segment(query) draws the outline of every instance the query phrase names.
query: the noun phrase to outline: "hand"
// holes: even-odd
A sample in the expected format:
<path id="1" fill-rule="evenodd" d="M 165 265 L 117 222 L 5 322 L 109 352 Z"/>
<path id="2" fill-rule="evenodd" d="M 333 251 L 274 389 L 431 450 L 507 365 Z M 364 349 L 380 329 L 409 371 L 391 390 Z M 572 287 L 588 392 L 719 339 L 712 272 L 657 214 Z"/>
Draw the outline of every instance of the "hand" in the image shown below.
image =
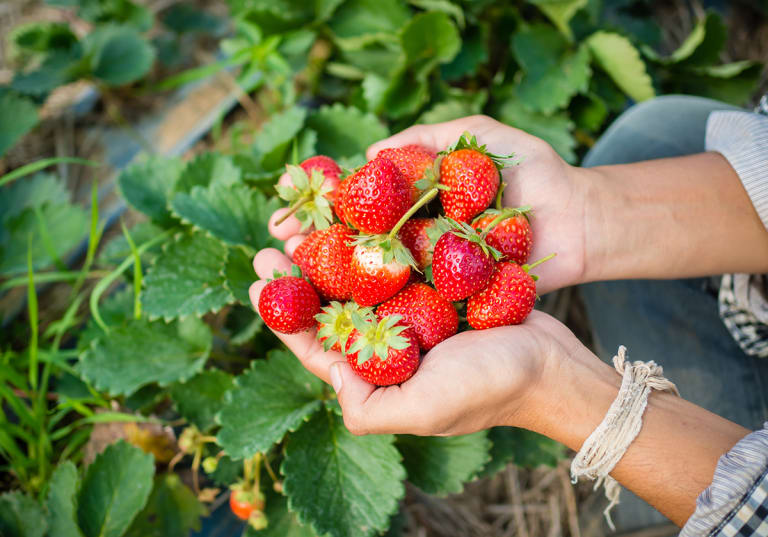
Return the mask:
<path id="1" fill-rule="evenodd" d="M 534 211 L 531 218 L 534 246 L 530 259 L 534 261 L 555 252 L 558 256 L 533 270 L 540 278 L 536 285 L 539 295 L 563 287 L 580 283 L 585 279 L 585 232 L 586 182 L 574 179 L 578 169 L 570 166 L 544 141 L 486 116 L 471 116 L 449 122 L 431 125 L 416 125 L 371 146 L 366 153 L 370 160 L 383 148 L 412 144 L 419 144 L 436 151 L 442 150 L 453 144 L 465 130 L 476 135 L 480 144 L 485 144 L 492 153 L 503 155 L 514 153 L 522 164 L 505 169 L 501 175 L 506 186 L 502 200 L 505 206 L 531 205 Z M 273 224 L 287 209 L 280 209 L 270 221 L 270 230 L 275 237 L 286 241 L 286 251 L 290 255 L 305 236 L 297 234 L 300 226 L 296 218 L 289 218 L 278 227 Z M 280 181 L 284 184 L 289 180 L 286 174 Z"/>
<path id="2" fill-rule="evenodd" d="M 498 425 L 530 426 L 534 413 L 533 397 L 541 393 L 542 380 L 564 354 L 559 341 L 573 338 L 565 327 L 545 313 L 534 311 L 523 325 L 460 333 L 438 345 L 425 355 L 419 368 L 411 379 L 399 386 L 377 388 L 357 376 L 339 352 L 325 352 L 312 331 L 293 335 L 277 334 L 311 372 L 335 387 L 347 428 L 354 434 L 402 433 L 437 436 L 465 434 Z M 285 270 L 290 267 L 290 259 L 275 249 L 264 249 L 254 258 L 254 267 L 260 278 L 270 277 L 274 269 Z M 250 294 L 254 308 L 258 303 L 258 296 L 266 281 L 260 280 L 251 285 Z"/>

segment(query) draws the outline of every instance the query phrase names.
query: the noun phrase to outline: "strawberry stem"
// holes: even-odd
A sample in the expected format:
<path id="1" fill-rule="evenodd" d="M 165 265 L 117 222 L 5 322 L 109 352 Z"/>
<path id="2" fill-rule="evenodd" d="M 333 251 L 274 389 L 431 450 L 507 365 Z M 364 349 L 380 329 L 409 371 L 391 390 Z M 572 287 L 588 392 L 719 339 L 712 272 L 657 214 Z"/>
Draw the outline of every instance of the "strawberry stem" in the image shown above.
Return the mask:
<path id="1" fill-rule="evenodd" d="M 422 207 L 430 201 L 438 194 L 439 190 L 437 187 L 434 187 L 423 194 L 399 220 L 392 229 L 387 236 L 387 240 L 391 241 L 396 235 L 400 228 Z"/>
<path id="2" fill-rule="evenodd" d="M 530 264 L 523 265 L 522 269 L 527 272 L 539 265 L 555 257 L 557 253 L 551 253 L 551 254 L 534 262 Z"/>
<path id="3" fill-rule="evenodd" d="M 306 195 L 301 198 L 293 205 L 291 207 L 289 211 L 276 221 L 274 225 L 278 226 L 284 222 L 288 218 L 294 214 L 305 204 L 313 199 L 313 196 L 309 195 Z"/>
<path id="4" fill-rule="evenodd" d="M 507 185 L 508 184 L 502 181 L 501 182 L 498 189 L 495 205 L 496 209 L 500 211 L 503 209 L 502 204 L 502 199 L 504 190 Z"/>

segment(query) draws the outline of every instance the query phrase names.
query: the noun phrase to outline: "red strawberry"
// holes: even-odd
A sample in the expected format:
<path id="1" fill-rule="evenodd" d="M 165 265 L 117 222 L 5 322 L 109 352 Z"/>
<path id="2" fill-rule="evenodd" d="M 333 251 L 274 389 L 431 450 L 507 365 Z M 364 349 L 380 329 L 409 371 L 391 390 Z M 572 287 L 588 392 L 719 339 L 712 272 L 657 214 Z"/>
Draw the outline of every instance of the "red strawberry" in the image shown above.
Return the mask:
<path id="1" fill-rule="evenodd" d="M 355 372 L 367 382 L 380 386 L 399 384 L 409 379 L 415 372 L 419 364 L 419 348 L 417 339 L 412 329 L 401 323 L 399 315 L 387 317 L 377 322 L 375 318 L 364 319 L 358 315 L 353 315 L 354 329 L 347 343 L 346 354 L 347 361 Z"/>
<path id="2" fill-rule="evenodd" d="M 461 300 L 470 296 L 484 288 L 492 276 L 495 259 L 500 254 L 488 245 L 468 224 L 447 220 L 454 229 L 441 235 L 436 244 L 433 255 L 432 270 L 434 284 L 438 292 L 446 299 L 452 301 Z"/>
<path id="3" fill-rule="evenodd" d="M 409 250 L 415 259 L 417 268 L 422 271 L 432 262 L 433 245 L 426 231 L 435 226 L 435 219 L 431 218 L 412 218 L 405 223 L 400 229 L 398 235 L 401 241 Z"/>
<path id="4" fill-rule="evenodd" d="M 515 262 L 522 265 L 527 262 L 533 246 L 532 233 L 528 217 L 529 207 L 519 209 L 489 210 L 484 213 L 472 224 L 477 231 L 486 233 L 485 238 L 487 243 L 501 252 L 501 260 Z"/>
<path id="5" fill-rule="evenodd" d="M 347 180 L 341 181 L 337 190 L 336 197 L 334 205 L 334 211 L 336 215 L 343 224 L 348 224 L 346 217 L 344 213 L 344 202 L 346 198 L 348 188 L 350 184 Z"/>
<path id="6" fill-rule="evenodd" d="M 411 270 L 410 266 L 397 260 L 393 257 L 385 262 L 385 253 L 378 245 L 367 245 L 363 243 L 355 246 L 350 269 L 350 282 L 354 301 L 361 306 L 373 306 L 395 295 L 408 282 Z"/>
<path id="7" fill-rule="evenodd" d="M 338 184 L 338 179 L 327 179 L 319 168 L 310 169 L 309 176 L 306 170 L 301 167 L 287 164 L 286 168 L 294 186 L 276 185 L 275 187 L 281 198 L 289 202 L 291 209 L 275 222 L 277 226 L 294 213 L 302 225 L 302 230 L 312 225 L 317 229 L 327 228 L 333 220 L 333 216 L 330 205 L 329 198 Z"/>
<path id="8" fill-rule="evenodd" d="M 406 287 L 393 297 L 382 304 L 376 309 L 376 314 L 380 319 L 397 314 L 402 316 L 402 323 L 406 324 L 412 328 L 416 336 L 421 350 L 425 352 L 457 332 L 458 328 L 458 315 L 453 305 L 439 294 L 435 289 L 423 283 L 414 283 Z"/>
<path id="9" fill-rule="evenodd" d="M 364 233 L 376 234 L 389 232 L 398 221 L 408 210 L 411 205 L 410 185 L 392 162 L 384 158 L 375 158 L 345 180 L 343 203 L 342 212 L 348 224 Z"/>
<path id="10" fill-rule="evenodd" d="M 484 145 L 479 146 L 475 137 L 464 133 L 457 143 L 446 151 L 440 163 L 440 183 L 447 188 L 440 191 L 440 198 L 446 216 L 460 222 L 467 222 L 489 206 L 497 194 L 500 180 L 500 170 L 503 166 L 502 161 L 511 157 L 502 157 L 488 153 Z"/>
<path id="11" fill-rule="evenodd" d="M 304 259 L 304 255 L 308 258 L 306 275 L 324 300 L 348 300 L 351 296 L 350 277 L 350 270 L 354 248 L 350 244 L 353 238 L 352 231 L 346 226 L 342 224 L 335 224 L 319 232 L 306 254 L 302 250 L 300 258 Z M 306 240 L 314 236 L 313 232 Z"/>
<path id="12" fill-rule="evenodd" d="M 340 181 L 341 168 L 338 165 L 332 158 L 322 155 L 318 155 L 309 158 L 300 163 L 300 167 L 311 177 L 312 170 L 319 170 L 325 178 L 323 186 L 331 189 L 326 195 L 326 198 L 333 204 Z"/>
<path id="13" fill-rule="evenodd" d="M 411 185 L 411 200 L 414 204 L 421 195 L 421 190 L 415 186 L 415 183 L 422 179 L 426 170 L 431 168 L 437 155 L 433 152 L 419 145 L 412 144 L 401 147 L 393 148 L 387 148 L 378 152 L 377 157 L 382 157 L 391 160 Z"/>
<path id="14" fill-rule="evenodd" d="M 316 315 L 316 319 L 318 323 L 317 339 L 322 343 L 326 351 L 331 350 L 339 352 L 346 347 L 347 340 L 354 329 L 352 321 L 352 314 L 355 313 L 366 318 L 373 312 L 368 308 L 362 308 L 352 301 L 342 304 L 337 301 L 333 301 L 329 305 L 322 309 L 320 314 Z"/>
<path id="15" fill-rule="evenodd" d="M 314 316 L 320 312 L 320 299 L 311 284 L 302 278 L 294 276 L 282 276 L 266 284 L 259 297 L 258 306 L 259 312 L 267 326 L 278 332 L 289 334 L 297 333 L 316 326 Z"/>
<path id="16" fill-rule="evenodd" d="M 293 261 L 301 270 L 303 274 L 309 274 L 314 263 L 314 258 L 312 254 L 312 250 L 317 242 L 324 234 L 325 230 L 315 230 L 304 239 L 295 250 L 293 256 Z"/>

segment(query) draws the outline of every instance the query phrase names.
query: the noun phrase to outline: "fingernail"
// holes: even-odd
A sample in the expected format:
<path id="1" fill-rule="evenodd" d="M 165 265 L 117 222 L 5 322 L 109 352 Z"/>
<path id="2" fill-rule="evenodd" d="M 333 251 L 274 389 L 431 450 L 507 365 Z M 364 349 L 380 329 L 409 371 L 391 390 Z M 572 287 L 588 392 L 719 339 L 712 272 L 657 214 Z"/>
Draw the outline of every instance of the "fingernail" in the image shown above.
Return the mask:
<path id="1" fill-rule="evenodd" d="M 340 364 L 333 364 L 330 370 L 330 376 L 331 384 L 337 394 L 341 390 L 342 386 L 342 379 L 340 371 Z"/>

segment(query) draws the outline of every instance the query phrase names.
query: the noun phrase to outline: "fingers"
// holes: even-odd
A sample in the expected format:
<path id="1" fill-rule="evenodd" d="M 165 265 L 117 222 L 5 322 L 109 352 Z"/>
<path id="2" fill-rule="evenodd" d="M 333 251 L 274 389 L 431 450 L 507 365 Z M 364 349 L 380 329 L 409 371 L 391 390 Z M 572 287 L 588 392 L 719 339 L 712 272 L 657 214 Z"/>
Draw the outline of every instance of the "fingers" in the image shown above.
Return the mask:
<path id="1" fill-rule="evenodd" d="M 289 217 L 278 225 L 277 221 L 290 210 L 287 208 L 280 208 L 273 213 L 269 220 L 268 228 L 270 234 L 279 240 L 285 240 L 301 232 L 301 224 L 297 218 L 293 215 Z"/>
<path id="2" fill-rule="evenodd" d="M 281 272 L 290 273 L 292 263 L 290 259 L 284 254 L 278 250 L 273 248 L 266 248 L 258 252 L 254 258 L 253 263 L 254 270 L 260 279 L 264 279 L 271 278 L 275 270 Z"/>
<path id="3" fill-rule="evenodd" d="M 294 253 L 297 247 L 306 239 L 306 235 L 298 234 L 300 235 L 295 235 L 287 239 L 284 244 L 284 250 L 287 256 L 293 259 Z"/>

